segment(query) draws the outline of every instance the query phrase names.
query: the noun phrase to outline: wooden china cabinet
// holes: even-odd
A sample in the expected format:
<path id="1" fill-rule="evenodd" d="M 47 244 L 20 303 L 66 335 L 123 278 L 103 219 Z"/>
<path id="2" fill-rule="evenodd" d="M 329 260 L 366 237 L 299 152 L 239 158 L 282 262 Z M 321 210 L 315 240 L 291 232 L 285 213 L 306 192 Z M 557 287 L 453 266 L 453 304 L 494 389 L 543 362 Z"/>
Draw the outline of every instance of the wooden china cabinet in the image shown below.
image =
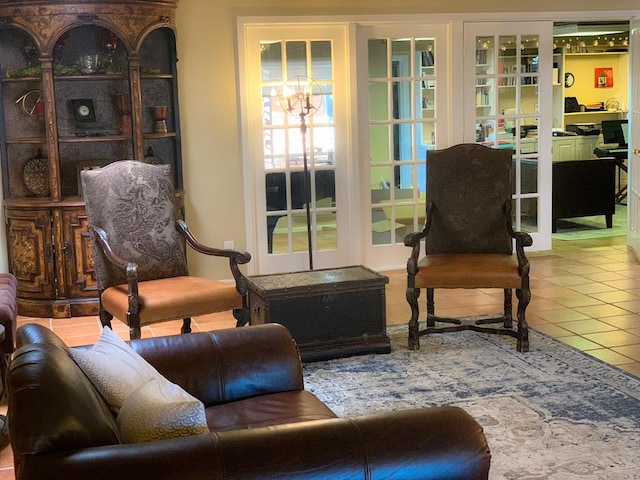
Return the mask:
<path id="1" fill-rule="evenodd" d="M 177 0 L 0 1 L 0 150 L 9 269 L 18 279 L 18 307 L 21 315 L 58 318 L 98 313 L 97 292 L 85 210 L 79 178 L 81 169 L 96 168 L 118 160 L 131 159 L 172 165 L 177 191 L 182 191 L 182 177 L 176 64 L 175 13 Z"/>

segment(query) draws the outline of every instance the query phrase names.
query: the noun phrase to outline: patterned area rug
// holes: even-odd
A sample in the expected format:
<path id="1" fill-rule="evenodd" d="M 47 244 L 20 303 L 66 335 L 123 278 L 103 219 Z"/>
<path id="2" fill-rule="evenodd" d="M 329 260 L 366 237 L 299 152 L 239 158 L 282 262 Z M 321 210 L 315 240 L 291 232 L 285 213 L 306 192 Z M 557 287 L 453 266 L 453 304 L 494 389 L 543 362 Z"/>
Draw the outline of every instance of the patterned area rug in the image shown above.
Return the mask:
<path id="1" fill-rule="evenodd" d="M 384 355 L 367 355 L 305 364 L 305 386 L 324 401 L 340 416 L 349 416 L 421 406 L 454 405 L 464 408 L 483 426 L 493 455 L 490 479 L 495 480 L 597 480 L 640 479 L 640 379 L 601 362 L 557 341 L 536 332 L 530 332 L 531 352 L 522 354 L 515 351 L 515 341 L 509 337 L 476 333 L 470 331 L 422 336 L 420 351 L 408 351 L 405 326 L 395 326 L 387 329 L 392 341 L 392 353 Z"/>

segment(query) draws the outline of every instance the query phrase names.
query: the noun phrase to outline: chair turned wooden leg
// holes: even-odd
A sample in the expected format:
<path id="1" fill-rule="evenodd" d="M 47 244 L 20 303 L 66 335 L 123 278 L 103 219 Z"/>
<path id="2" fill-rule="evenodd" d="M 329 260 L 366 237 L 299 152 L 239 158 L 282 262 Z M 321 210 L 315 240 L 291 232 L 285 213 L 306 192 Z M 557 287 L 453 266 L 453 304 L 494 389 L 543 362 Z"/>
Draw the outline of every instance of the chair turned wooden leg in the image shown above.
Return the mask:
<path id="1" fill-rule="evenodd" d="M 435 315 L 434 288 L 427 288 L 427 312 L 426 325 L 429 329 L 429 327 L 435 327 L 436 325 L 435 319 L 432 317 Z"/>
<path id="2" fill-rule="evenodd" d="M 528 352 L 529 348 L 528 325 L 526 319 L 525 312 L 531 298 L 531 294 L 530 289 L 526 288 L 526 289 L 516 289 L 516 295 L 518 299 L 518 308 L 517 312 L 518 322 L 517 351 L 520 352 Z"/>
<path id="3" fill-rule="evenodd" d="M 418 299 L 420 295 L 420 289 L 416 288 L 407 288 L 406 293 L 406 298 L 411 308 L 411 317 L 408 326 L 408 348 L 411 350 L 416 350 L 420 348 L 419 337 L 419 324 L 418 320 L 419 316 L 419 312 Z"/>
<path id="4" fill-rule="evenodd" d="M 100 307 L 99 315 L 102 327 L 107 327 L 112 328 L 111 321 L 113 319 L 113 315 L 101 308 Z"/>
<path id="5" fill-rule="evenodd" d="M 513 324 L 512 301 L 512 289 L 504 289 L 504 328 L 512 328 Z"/>
<path id="6" fill-rule="evenodd" d="M 233 315 L 236 320 L 236 327 L 241 327 L 247 324 L 250 320 L 250 316 L 249 309 L 247 308 L 243 308 L 239 309 L 234 309 L 233 311 Z"/>
<path id="7" fill-rule="evenodd" d="M 131 327 L 129 328 L 130 336 L 130 340 L 140 339 L 141 337 L 141 328 L 137 327 Z"/>
<path id="8" fill-rule="evenodd" d="M 183 334 L 192 332 L 191 327 L 191 318 L 189 317 L 183 319 L 183 325 L 181 329 L 181 333 Z"/>

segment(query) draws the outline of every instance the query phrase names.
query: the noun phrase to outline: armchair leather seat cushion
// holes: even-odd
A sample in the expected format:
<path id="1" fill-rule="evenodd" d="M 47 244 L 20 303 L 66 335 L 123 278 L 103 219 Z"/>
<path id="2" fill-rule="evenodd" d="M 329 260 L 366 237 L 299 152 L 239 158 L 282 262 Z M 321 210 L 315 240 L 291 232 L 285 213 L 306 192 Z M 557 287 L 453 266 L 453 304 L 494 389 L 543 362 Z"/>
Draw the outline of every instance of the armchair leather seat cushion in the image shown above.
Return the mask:
<path id="1" fill-rule="evenodd" d="M 322 420 L 336 418 L 336 414 L 310 392 L 303 390 L 293 390 L 295 391 L 278 392 L 212 406 L 206 409 L 207 423 L 211 431 L 226 431 L 292 423 L 315 420 Z"/>
<path id="2" fill-rule="evenodd" d="M 215 290 L 218 294 L 215 301 L 217 307 L 216 311 L 229 311 L 235 309 L 241 309 L 243 305 L 242 297 L 236 289 L 235 284 L 230 284 L 215 280 L 200 277 L 186 276 L 179 276 L 139 282 L 140 324 L 145 325 L 165 321 L 212 313 L 212 302 L 211 291 Z M 127 284 L 120 284 L 108 288 L 102 293 L 101 301 L 104 308 L 118 318 L 126 319 L 129 306 Z M 153 313 L 152 317 L 147 313 Z"/>
<path id="3" fill-rule="evenodd" d="M 420 288 L 520 288 L 522 281 L 519 271 L 517 257 L 511 255 L 495 254 L 429 254 L 419 261 L 419 270 L 415 278 L 415 287 Z"/>

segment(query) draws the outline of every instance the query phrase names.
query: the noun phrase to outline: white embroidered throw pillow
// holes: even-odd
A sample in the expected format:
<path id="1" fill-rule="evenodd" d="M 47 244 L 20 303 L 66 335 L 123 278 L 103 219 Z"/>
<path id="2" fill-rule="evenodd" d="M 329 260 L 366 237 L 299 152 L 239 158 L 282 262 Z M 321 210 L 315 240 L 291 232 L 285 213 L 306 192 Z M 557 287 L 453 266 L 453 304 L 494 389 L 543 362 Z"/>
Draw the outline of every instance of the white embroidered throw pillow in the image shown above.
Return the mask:
<path id="1" fill-rule="evenodd" d="M 74 360 L 115 412 L 119 411 L 124 401 L 130 394 L 153 378 L 163 378 L 154 367 L 138 354 L 124 341 L 108 327 L 104 327 L 100 337 L 90 350 L 70 349 L 71 355 Z"/>
<path id="2" fill-rule="evenodd" d="M 192 396 L 177 385 L 167 381 L 162 381 L 156 378 L 149 381 L 127 397 L 122 406 L 117 417 L 117 423 L 123 443 L 140 443 L 200 434 L 209 433 L 206 421 L 205 409 L 203 403 Z"/>

